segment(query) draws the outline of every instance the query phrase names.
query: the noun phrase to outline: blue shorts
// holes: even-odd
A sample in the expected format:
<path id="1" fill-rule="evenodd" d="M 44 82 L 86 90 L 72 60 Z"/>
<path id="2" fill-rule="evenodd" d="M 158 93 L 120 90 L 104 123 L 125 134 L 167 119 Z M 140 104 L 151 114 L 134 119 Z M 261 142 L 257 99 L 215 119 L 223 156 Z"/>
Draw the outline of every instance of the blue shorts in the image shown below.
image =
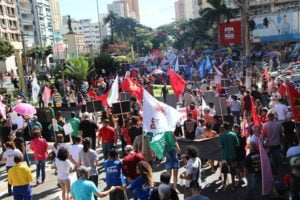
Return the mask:
<path id="1" fill-rule="evenodd" d="M 179 161 L 178 156 L 175 149 L 174 149 L 170 151 L 166 156 L 165 168 L 168 170 L 173 169 L 178 169 L 180 168 L 180 164 Z"/>

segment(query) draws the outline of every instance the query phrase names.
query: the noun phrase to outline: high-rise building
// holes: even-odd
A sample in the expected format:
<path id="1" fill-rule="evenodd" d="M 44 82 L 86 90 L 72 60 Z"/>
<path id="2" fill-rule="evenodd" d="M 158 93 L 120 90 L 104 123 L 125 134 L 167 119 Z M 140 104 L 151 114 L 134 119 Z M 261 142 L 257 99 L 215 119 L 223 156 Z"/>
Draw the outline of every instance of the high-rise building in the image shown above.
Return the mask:
<path id="1" fill-rule="evenodd" d="M 175 20 L 177 21 L 186 19 L 185 18 L 185 13 L 184 4 L 184 0 L 179 0 L 175 2 Z"/>
<path id="2" fill-rule="evenodd" d="M 124 5 L 123 1 L 119 0 L 120 1 L 115 1 L 110 4 L 107 5 L 107 8 L 109 12 L 113 12 L 115 14 L 120 17 L 125 17 L 124 11 L 125 13 Z"/>
<path id="3" fill-rule="evenodd" d="M 4 38 L 11 43 L 14 47 L 16 52 L 20 52 L 23 46 L 22 45 L 22 40 L 20 34 L 20 29 L 18 19 L 18 13 L 16 3 L 14 0 L 0 0 L 0 36 Z M 9 56 L 11 57 L 7 58 L 5 62 L 0 62 L 0 69 L 4 72 L 8 72 L 12 71 L 16 72 L 16 67 L 15 56 Z"/>
<path id="4" fill-rule="evenodd" d="M 198 3 L 198 0 L 184 0 L 185 17 L 186 20 L 198 18 L 200 16 L 199 13 L 200 7 Z"/>
<path id="5" fill-rule="evenodd" d="M 37 44 L 40 46 L 51 46 L 53 45 L 54 33 L 52 17 L 51 13 L 51 9 L 49 0 L 32 0 L 32 4 L 34 13 L 36 27 L 36 31 L 35 35 L 37 39 Z"/>
<path id="6" fill-rule="evenodd" d="M 61 26 L 61 17 L 60 13 L 59 0 L 50 0 L 50 5 L 52 18 L 53 26 L 55 32 L 59 31 Z"/>
<path id="7" fill-rule="evenodd" d="M 125 17 L 129 17 L 134 19 L 138 22 L 140 22 L 140 17 L 139 4 L 139 0 L 123 0 L 124 6 L 124 11 Z"/>
<path id="8" fill-rule="evenodd" d="M 85 42 L 88 47 L 92 46 L 95 53 L 99 52 L 100 46 L 100 42 L 104 41 L 102 40 L 106 38 L 107 38 L 109 33 L 108 28 L 108 26 L 104 24 L 102 20 L 100 22 L 101 28 L 100 26 L 101 34 L 100 34 L 99 30 L 99 22 L 93 23 L 91 19 L 86 19 L 76 20 L 72 19 L 72 28 L 75 34 L 83 35 L 85 38 Z M 61 35 L 62 34 L 66 34 L 69 32 L 67 22 L 66 24 L 65 16 L 63 16 L 63 24 L 60 30 Z M 101 41 L 100 39 L 101 36 Z"/>

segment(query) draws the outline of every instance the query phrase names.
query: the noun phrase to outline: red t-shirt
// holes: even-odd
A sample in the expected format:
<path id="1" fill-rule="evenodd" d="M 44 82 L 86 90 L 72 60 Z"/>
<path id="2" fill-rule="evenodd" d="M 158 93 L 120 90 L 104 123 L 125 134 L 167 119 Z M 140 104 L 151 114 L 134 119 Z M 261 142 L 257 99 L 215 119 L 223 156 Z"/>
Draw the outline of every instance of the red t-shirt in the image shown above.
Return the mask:
<path id="1" fill-rule="evenodd" d="M 127 145 L 131 145 L 132 144 L 130 140 L 128 129 L 129 128 L 122 128 L 122 129 L 121 133 L 124 138 L 125 138 L 126 142 Z"/>
<path id="2" fill-rule="evenodd" d="M 102 141 L 102 143 L 113 143 L 116 137 L 116 133 L 114 128 L 110 126 L 106 126 L 102 128 L 101 128 L 98 133 L 98 136 L 101 137 Z"/>
<path id="3" fill-rule="evenodd" d="M 123 160 L 122 164 L 123 174 L 127 177 L 131 178 L 132 180 L 139 176 L 138 175 L 136 171 L 136 167 L 138 163 L 144 159 L 143 155 L 140 153 L 135 153 L 134 151 L 134 153 L 126 155 Z"/>

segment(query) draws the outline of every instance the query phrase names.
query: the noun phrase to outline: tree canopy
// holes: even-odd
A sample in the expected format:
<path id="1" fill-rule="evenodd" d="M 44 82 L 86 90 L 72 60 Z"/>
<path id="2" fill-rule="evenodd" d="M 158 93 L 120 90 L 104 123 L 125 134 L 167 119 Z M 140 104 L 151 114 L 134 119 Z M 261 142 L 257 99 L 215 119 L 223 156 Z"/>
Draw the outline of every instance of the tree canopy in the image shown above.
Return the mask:
<path id="1" fill-rule="evenodd" d="M 0 37 L 0 61 L 5 61 L 7 57 L 11 56 L 14 52 L 14 47 L 9 43 L 10 42 L 4 39 L 5 38 Z"/>

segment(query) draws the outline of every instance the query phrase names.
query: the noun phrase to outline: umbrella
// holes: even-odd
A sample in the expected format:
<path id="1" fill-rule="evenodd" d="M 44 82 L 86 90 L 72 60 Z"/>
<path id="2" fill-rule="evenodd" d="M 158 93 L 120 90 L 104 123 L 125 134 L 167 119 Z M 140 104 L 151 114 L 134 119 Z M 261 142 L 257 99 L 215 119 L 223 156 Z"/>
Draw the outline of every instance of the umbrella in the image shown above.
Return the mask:
<path id="1" fill-rule="evenodd" d="M 160 69 L 156 69 L 152 71 L 151 74 L 154 75 L 159 74 L 163 74 L 164 72 Z"/>
<path id="2" fill-rule="evenodd" d="M 300 146 L 296 146 L 289 148 L 287 152 L 286 158 L 290 158 L 296 156 L 300 156 Z"/>
<path id="3" fill-rule="evenodd" d="M 282 54 L 278 51 L 270 51 L 272 52 L 267 52 L 269 53 L 265 54 L 265 57 L 273 58 L 274 57 L 280 57 L 281 55 Z"/>
<path id="4" fill-rule="evenodd" d="M 30 104 L 24 103 L 21 103 L 17 104 L 17 105 L 13 107 L 13 111 L 15 111 L 15 112 L 24 116 L 27 115 L 31 115 L 36 114 L 36 109 Z"/>

